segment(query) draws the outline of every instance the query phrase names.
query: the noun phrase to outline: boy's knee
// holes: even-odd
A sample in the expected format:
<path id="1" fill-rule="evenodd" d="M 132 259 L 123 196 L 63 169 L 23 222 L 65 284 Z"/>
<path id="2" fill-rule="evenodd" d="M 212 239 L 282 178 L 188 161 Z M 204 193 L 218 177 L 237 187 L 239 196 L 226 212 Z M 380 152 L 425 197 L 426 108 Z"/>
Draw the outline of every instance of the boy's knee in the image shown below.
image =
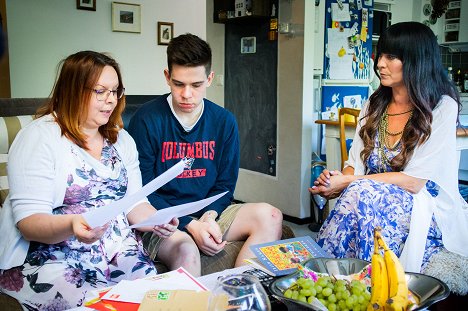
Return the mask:
<path id="1" fill-rule="evenodd" d="M 198 248 L 196 244 L 193 240 L 189 241 L 185 240 L 186 241 L 181 241 L 176 247 L 176 253 L 180 255 L 178 256 L 199 258 L 200 257 L 200 253 Z"/>
<path id="2" fill-rule="evenodd" d="M 277 208 L 267 203 L 256 203 L 258 204 L 256 210 L 257 218 L 259 222 L 265 225 L 271 226 L 273 225 L 274 227 L 281 226 L 283 218 L 283 215 L 281 211 Z"/>

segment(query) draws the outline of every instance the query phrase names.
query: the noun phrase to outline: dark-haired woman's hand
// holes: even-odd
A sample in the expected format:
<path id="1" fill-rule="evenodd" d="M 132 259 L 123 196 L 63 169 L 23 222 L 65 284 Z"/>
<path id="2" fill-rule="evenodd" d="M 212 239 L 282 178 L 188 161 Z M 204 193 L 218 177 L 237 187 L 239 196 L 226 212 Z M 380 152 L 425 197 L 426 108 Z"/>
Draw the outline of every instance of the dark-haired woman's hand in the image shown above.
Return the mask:
<path id="1" fill-rule="evenodd" d="M 349 185 L 350 179 L 352 176 L 348 175 L 344 175 L 339 171 L 331 171 L 325 170 L 314 183 L 313 187 L 309 188 L 309 192 L 313 194 L 318 194 L 323 197 L 327 199 L 333 199 L 339 196 L 344 189 Z"/>

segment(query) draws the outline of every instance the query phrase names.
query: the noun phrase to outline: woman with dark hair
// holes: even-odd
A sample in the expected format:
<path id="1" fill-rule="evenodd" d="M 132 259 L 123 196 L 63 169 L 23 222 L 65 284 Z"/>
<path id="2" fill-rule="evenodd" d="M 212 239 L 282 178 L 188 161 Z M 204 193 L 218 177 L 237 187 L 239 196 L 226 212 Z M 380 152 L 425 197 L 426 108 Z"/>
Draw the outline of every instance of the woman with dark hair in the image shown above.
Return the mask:
<path id="1" fill-rule="evenodd" d="M 9 152 L 8 173 L 10 192 L 0 213 L 0 291 L 15 298 L 28 310 L 63 310 L 82 305 L 95 289 L 114 285 L 122 280 L 129 280 L 156 274 L 156 269 L 143 247 L 140 237 L 127 226 L 141 221 L 154 214 L 155 210 L 145 199 L 140 201 L 102 227 L 90 228 L 81 214 L 90 210 L 97 209 L 138 191 L 142 186 L 137 150 L 133 140 L 123 128 L 121 114 L 125 105 L 124 87 L 119 67 L 115 60 L 104 54 L 91 51 L 82 51 L 67 57 L 63 62 L 50 99 L 38 112 L 38 118 L 21 130 L 16 137 Z M 175 232 L 179 220 L 173 219 L 170 224 L 141 228 L 141 231 L 152 231 L 162 237 L 169 237 Z"/>
<path id="2" fill-rule="evenodd" d="M 459 96 L 453 83 L 449 80 L 441 62 L 440 50 L 433 32 L 425 25 L 415 22 L 404 22 L 390 26 L 379 38 L 374 70 L 380 79 L 380 86 L 371 96 L 369 101 L 362 109 L 349 157 L 342 172 L 325 170 L 309 190 L 314 194 L 319 194 L 329 199 L 339 197 L 333 209 L 319 232 L 318 243 L 327 251 L 337 257 L 356 257 L 370 261 L 373 249 L 373 231 L 376 226 L 384 227 L 383 233 L 391 248 L 400 258 L 407 271 L 423 272 L 430 258 L 443 248 L 468 257 L 468 248 L 464 246 L 468 238 L 468 212 L 467 205 L 458 192 L 458 167 L 459 155 L 456 150 L 456 128 L 461 107 Z"/>

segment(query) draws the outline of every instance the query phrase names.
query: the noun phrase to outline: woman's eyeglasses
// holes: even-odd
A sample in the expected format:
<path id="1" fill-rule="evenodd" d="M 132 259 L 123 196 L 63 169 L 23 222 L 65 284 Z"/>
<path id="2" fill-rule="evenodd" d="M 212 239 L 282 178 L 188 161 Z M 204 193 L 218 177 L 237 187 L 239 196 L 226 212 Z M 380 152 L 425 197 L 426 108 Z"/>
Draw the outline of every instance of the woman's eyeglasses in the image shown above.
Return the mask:
<path id="1" fill-rule="evenodd" d="M 110 90 L 102 88 L 100 89 L 90 89 L 95 93 L 97 101 L 102 101 L 107 100 L 110 94 L 112 94 L 114 98 L 119 99 L 121 99 L 125 92 L 125 88 L 118 88 L 115 90 Z"/>

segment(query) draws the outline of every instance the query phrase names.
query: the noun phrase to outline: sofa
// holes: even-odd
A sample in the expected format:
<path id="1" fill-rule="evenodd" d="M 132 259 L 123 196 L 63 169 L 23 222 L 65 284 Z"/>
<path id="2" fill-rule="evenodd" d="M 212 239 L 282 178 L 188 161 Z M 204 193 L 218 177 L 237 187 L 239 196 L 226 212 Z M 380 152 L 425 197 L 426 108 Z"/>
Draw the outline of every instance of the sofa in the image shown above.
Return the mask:
<path id="1" fill-rule="evenodd" d="M 46 98 L 27 98 L 5 99 L 0 98 L 0 206 L 4 201 L 8 193 L 7 171 L 6 167 L 9 148 L 19 130 L 33 120 L 33 116 L 37 108 L 47 100 Z M 233 267 L 238 253 L 243 245 L 243 241 L 238 241 L 227 244 L 224 250 L 215 256 L 206 256 L 202 255 L 201 259 L 202 263 L 202 275 L 208 274 Z M 126 128 L 131 118 L 138 108 L 144 103 L 154 98 L 157 95 L 126 95 L 126 107 L 122 117 L 124 124 Z M 0 310 L 22 310 L 20 304 L 14 299 L 6 295 L 0 294 Z M 287 226 L 283 226 L 283 238 L 290 238 L 294 237 L 293 231 Z M 169 270 L 162 263 L 156 262 L 157 271 L 161 273 Z"/>

